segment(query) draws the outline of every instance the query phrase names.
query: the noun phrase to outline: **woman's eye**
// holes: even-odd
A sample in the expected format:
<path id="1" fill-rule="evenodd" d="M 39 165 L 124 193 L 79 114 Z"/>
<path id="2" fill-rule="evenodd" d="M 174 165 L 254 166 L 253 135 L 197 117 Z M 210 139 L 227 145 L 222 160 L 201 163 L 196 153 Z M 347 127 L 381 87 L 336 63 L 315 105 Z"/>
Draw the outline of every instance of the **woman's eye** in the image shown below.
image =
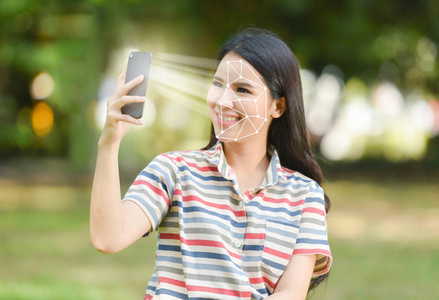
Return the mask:
<path id="1" fill-rule="evenodd" d="M 247 89 L 239 87 L 238 89 L 237 87 L 237 92 L 242 93 L 250 93 Z"/>
<path id="2" fill-rule="evenodd" d="M 222 84 L 221 83 L 217 81 L 213 81 L 212 85 L 219 87 L 222 87 Z"/>

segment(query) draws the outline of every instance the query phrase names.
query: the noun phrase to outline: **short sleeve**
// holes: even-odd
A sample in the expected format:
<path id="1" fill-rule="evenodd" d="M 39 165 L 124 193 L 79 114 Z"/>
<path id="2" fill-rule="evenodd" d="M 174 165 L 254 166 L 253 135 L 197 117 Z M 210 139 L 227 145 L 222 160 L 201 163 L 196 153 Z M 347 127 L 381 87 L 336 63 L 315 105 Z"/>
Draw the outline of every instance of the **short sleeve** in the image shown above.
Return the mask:
<path id="1" fill-rule="evenodd" d="M 316 265 L 314 269 L 313 276 L 318 276 L 328 272 L 332 263 L 332 257 L 328 241 L 324 195 L 323 189 L 315 183 L 313 183 L 310 188 L 305 200 L 302 213 L 298 235 L 293 255 L 306 255 L 313 254 L 317 255 Z"/>
<path id="2" fill-rule="evenodd" d="M 133 201 L 141 208 L 148 217 L 152 225 L 151 231 L 155 231 L 167 214 L 172 203 L 172 201 L 177 174 L 177 168 L 173 162 L 167 154 L 161 154 L 152 160 L 145 169 L 140 172 L 133 183 L 128 190 L 122 201 Z"/>

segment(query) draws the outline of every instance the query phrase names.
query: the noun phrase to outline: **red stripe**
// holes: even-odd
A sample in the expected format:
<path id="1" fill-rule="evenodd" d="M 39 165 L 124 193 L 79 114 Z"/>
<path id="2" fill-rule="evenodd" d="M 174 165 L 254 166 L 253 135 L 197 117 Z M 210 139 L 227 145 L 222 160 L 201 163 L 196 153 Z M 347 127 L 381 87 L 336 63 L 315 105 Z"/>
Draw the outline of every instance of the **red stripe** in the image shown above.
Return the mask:
<path id="1" fill-rule="evenodd" d="M 265 239 L 266 237 L 266 235 L 265 234 L 253 233 L 245 233 L 245 237 L 243 238 L 248 239 Z"/>
<path id="2" fill-rule="evenodd" d="M 163 154 L 164 157 L 166 157 L 171 160 L 177 162 L 182 162 L 182 161 L 187 165 L 196 169 L 202 172 L 218 172 L 218 168 L 216 167 L 209 166 L 203 167 L 199 166 L 194 163 L 187 162 L 183 157 L 176 157 L 176 158 L 168 156 L 169 155 Z"/>
<path id="3" fill-rule="evenodd" d="M 257 277 L 255 278 L 249 278 L 250 285 L 251 284 L 258 284 L 265 283 L 269 285 L 273 290 L 275 286 L 275 283 L 274 283 L 265 277 Z"/>
<path id="4" fill-rule="evenodd" d="M 170 205 L 169 199 L 168 198 L 166 194 L 160 189 L 154 186 L 147 181 L 143 180 L 137 180 L 135 181 L 134 181 L 133 185 L 145 185 L 155 193 L 163 198 L 169 207 Z"/>
<path id="5" fill-rule="evenodd" d="M 200 198 L 196 196 L 192 195 L 187 195 L 189 196 L 183 196 L 183 200 L 186 201 L 196 201 L 201 203 L 209 207 L 222 210 L 227 210 L 231 212 L 237 217 L 243 217 L 245 216 L 245 212 L 244 210 L 236 211 L 232 209 L 229 205 L 221 204 L 217 204 L 203 200 Z"/>
<path id="6" fill-rule="evenodd" d="M 291 173 L 292 174 L 297 172 L 295 171 L 293 171 L 287 168 L 283 167 L 282 168 L 282 169 L 284 172 Z"/>
<path id="7" fill-rule="evenodd" d="M 293 207 L 299 206 L 304 204 L 305 200 L 303 199 L 295 201 L 292 201 L 287 198 L 283 198 L 279 199 L 274 198 L 266 197 L 264 193 L 260 193 L 262 194 L 261 197 L 263 197 L 263 200 L 268 202 L 275 203 L 285 203 L 290 206 Z"/>
<path id="8" fill-rule="evenodd" d="M 181 243 L 186 245 L 193 246 L 207 246 L 219 248 L 223 249 L 227 251 L 229 255 L 237 259 L 241 259 L 241 256 L 238 254 L 234 253 L 227 249 L 225 245 L 223 243 L 215 241 L 207 240 L 194 240 L 186 239 L 181 237 L 180 239 Z"/>
<path id="9" fill-rule="evenodd" d="M 160 235 L 160 239 L 176 240 L 180 240 L 181 243 L 186 245 L 193 246 L 204 246 L 220 248 L 226 250 L 230 256 L 235 257 L 233 258 L 241 259 L 241 256 L 228 250 L 224 244 L 220 242 L 209 240 L 186 239 L 182 237 L 178 234 L 165 233 L 161 233 Z"/>
<path id="10" fill-rule="evenodd" d="M 270 280 L 265 277 L 262 277 L 263 281 L 267 284 L 273 289 L 275 288 L 275 283 L 271 282 Z"/>
<path id="11" fill-rule="evenodd" d="M 153 298 L 153 296 L 151 295 L 146 295 L 144 298 L 144 300 L 148 300 Z"/>
<path id="12" fill-rule="evenodd" d="M 176 280 L 166 277 L 159 277 L 158 283 L 166 283 L 181 287 L 186 288 L 186 283 L 184 281 Z"/>
<path id="13" fill-rule="evenodd" d="M 330 251 L 319 249 L 296 249 L 293 251 L 293 255 L 308 254 L 322 254 L 327 256 L 331 258 L 332 258 Z"/>
<path id="14" fill-rule="evenodd" d="M 308 207 L 303 209 L 302 213 L 313 213 L 318 214 L 322 216 L 325 216 L 325 212 L 323 210 L 312 207 Z"/>
<path id="15" fill-rule="evenodd" d="M 207 292 L 215 294 L 224 295 L 229 295 L 242 298 L 249 298 L 251 297 L 251 293 L 250 291 L 244 292 L 233 290 L 218 288 L 213 288 L 200 286 L 196 286 L 188 285 L 187 288 L 188 291 L 196 291 Z"/>
<path id="16" fill-rule="evenodd" d="M 178 240 L 180 239 L 180 235 L 178 234 L 164 233 L 160 233 L 160 239 L 167 239 Z"/>
<path id="17" fill-rule="evenodd" d="M 291 255 L 268 247 L 264 247 L 264 249 L 263 251 L 269 254 L 273 255 L 277 257 L 283 258 L 289 260 L 291 257 Z"/>
<path id="18" fill-rule="evenodd" d="M 251 284 L 258 284 L 263 283 L 263 279 L 260 277 L 257 277 L 253 278 L 249 278 L 250 285 Z"/>

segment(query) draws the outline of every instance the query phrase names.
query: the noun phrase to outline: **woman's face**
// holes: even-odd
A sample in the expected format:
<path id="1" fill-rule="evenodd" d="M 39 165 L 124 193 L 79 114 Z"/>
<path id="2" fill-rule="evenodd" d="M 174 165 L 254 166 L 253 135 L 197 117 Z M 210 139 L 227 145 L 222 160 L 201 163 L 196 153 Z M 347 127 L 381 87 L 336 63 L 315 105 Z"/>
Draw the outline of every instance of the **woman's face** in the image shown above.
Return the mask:
<path id="1" fill-rule="evenodd" d="M 233 52 L 229 52 L 221 61 L 215 74 L 207 98 L 208 107 L 213 124 L 215 133 L 218 139 L 224 142 L 238 142 L 243 139 L 247 140 L 252 139 L 267 139 L 269 125 L 274 117 L 276 117 L 276 100 L 271 98 L 269 90 L 260 74 L 247 61 L 237 54 Z"/>

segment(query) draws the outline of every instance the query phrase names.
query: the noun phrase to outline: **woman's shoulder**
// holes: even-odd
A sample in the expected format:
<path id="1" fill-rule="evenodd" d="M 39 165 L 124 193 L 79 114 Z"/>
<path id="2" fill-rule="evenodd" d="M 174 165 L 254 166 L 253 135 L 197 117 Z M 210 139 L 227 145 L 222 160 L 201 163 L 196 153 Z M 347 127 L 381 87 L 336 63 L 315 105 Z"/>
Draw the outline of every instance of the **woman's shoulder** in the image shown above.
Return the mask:
<path id="1" fill-rule="evenodd" d="M 283 166 L 281 168 L 283 177 L 285 180 L 291 184 L 296 185 L 310 189 L 321 189 L 320 185 L 313 179 L 309 177 L 298 171 L 292 170 Z"/>
<path id="2" fill-rule="evenodd" d="M 154 160 L 166 160 L 181 164 L 182 163 L 203 163 L 208 161 L 209 153 L 208 155 L 208 150 L 188 150 L 184 151 L 171 151 L 162 153 L 158 155 L 157 156 Z"/>

